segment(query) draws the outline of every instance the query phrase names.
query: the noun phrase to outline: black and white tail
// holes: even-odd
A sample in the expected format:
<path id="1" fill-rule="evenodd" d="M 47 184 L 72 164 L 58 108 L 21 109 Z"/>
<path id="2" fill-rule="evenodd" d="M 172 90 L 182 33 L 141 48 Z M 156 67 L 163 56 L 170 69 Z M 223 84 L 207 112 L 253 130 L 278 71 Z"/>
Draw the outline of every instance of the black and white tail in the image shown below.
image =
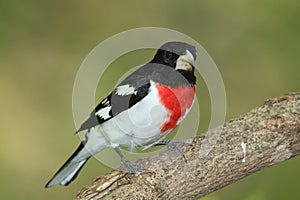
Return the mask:
<path id="1" fill-rule="evenodd" d="M 84 165 L 91 156 L 99 152 L 105 148 L 107 147 L 107 145 L 106 141 L 102 135 L 94 128 L 93 128 L 88 131 L 88 132 L 85 137 L 85 138 L 76 150 L 71 156 L 58 171 L 53 177 L 45 186 L 47 188 L 51 187 L 58 184 L 63 185 L 67 185 L 76 178 L 76 177 Z"/>
<path id="2" fill-rule="evenodd" d="M 66 185 L 68 185 L 71 181 L 75 179 L 81 169 L 89 158 L 90 158 L 91 154 L 84 153 L 87 154 L 85 155 L 87 156 L 81 156 L 83 153 L 82 151 L 86 151 L 82 142 L 79 147 L 77 149 L 72 155 L 58 171 L 48 183 L 47 183 L 45 187 L 48 188 L 57 184 Z M 79 160 L 79 156 L 82 158 L 80 159 Z"/>

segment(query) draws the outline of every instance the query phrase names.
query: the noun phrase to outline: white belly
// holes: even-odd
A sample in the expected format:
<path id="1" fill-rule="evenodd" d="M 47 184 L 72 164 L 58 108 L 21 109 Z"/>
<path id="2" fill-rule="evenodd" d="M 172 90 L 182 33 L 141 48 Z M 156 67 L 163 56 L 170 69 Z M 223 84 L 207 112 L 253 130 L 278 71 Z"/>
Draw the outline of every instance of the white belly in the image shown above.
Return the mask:
<path id="1" fill-rule="evenodd" d="M 162 106 L 157 96 L 157 90 L 153 82 L 151 82 L 150 90 L 150 94 L 149 94 L 139 102 L 126 111 L 124 111 L 113 118 L 104 123 L 99 126 L 99 131 L 103 133 L 103 134 L 111 144 L 119 144 L 127 147 L 134 148 L 135 146 L 144 145 L 155 142 L 161 138 L 161 126 L 168 120 L 167 111 L 164 106 Z"/>

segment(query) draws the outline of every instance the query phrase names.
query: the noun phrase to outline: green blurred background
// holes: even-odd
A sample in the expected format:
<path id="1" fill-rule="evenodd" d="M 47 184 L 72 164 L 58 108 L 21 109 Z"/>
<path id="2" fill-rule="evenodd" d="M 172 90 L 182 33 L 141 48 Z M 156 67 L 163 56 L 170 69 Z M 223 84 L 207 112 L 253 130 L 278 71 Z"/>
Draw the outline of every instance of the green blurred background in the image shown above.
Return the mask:
<path id="1" fill-rule="evenodd" d="M 173 29 L 189 35 L 200 43 L 208 52 L 216 63 L 223 77 L 227 94 L 227 120 L 238 116 L 261 104 L 265 98 L 277 96 L 287 92 L 300 91 L 299 73 L 300 31 L 300 1 L 295 0 L 279 1 L 275 0 L 213 1 L 177 1 L 173 0 L 159 1 L 102 1 L 98 0 L 74 1 L 32 1 L 0 0 L 0 124 L 1 142 L 0 160 L 0 199 L 72 199 L 81 188 L 89 184 L 97 176 L 102 175 L 110 170 L 92 158 L 75 181 L 67 187 L 60 186 L 49 189 L 42 188 L 48 180 L 78 145 L 80 139 L 73 135 L 75 128 L 72 116 L 72 89 L 77 70 L 85 57 L 98 43 L 115 34 L 135 27 L 155 26 Z M 300 158 L 294 158 L 286 162 L 261 171 L 204 198 L 208 200 L 254 200 L 298 199 L 300 195 L 299 185 L 300 179 Z M 97 96 L 102 97 L 110 90 L 121 75 L 132 66 L 146 62 L 153 56 L 153 51 L 146 51 L 139 54 L 130 53 L 128 57 L 116 61 L 108 70 L 105 77 L 100 81 Z M 205 131 L 210 112 L 208 93 L 199 76 L 201 118 L 203 122 L 200 130 Z M 123 66 L 122 74 L 117 66 Z"/>

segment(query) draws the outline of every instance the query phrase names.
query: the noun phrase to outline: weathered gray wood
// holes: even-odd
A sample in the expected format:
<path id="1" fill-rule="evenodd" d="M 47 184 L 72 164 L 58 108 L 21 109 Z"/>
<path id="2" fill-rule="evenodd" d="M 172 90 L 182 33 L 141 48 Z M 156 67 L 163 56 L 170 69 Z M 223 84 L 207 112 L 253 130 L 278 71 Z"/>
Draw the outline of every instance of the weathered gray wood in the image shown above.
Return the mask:
<path id="1" fill-rule="evenodd" d="M 300 154 L 300 93 L 292 93 L 277 98 L 266 100 L 262 106 L 254 109 L 248 113 L 228 122 L 222 127 L 208 132 L 202 135 L 186 140 L 191 145 L 184 147 L 187 163 L 178 155 L 172 151 L 167 150 L 159 155 L 149 158 L 138 160 L 137 162 L 142 164 L 151 171 L 138 174 L 131 179 L 127 173 L 116 170 L 94 181 L 91 186 L 84 188 L 75 199 L 88 200 L 103 199 L 195 199 L 206 195 L 238 180 L 256 171 L 283 161 Z"/>

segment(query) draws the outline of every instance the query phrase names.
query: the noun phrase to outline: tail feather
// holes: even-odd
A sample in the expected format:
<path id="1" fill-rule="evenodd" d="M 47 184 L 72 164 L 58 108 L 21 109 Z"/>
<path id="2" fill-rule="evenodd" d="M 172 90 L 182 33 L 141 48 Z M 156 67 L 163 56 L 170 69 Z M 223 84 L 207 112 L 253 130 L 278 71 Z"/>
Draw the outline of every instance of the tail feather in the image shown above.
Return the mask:
<path id="1" fill-rule="evenodd" d="M 103 135 L 99 133 L 97 128 L 91 128 L 87 133 L 82 141 L 82 142 L 77 149 L 65 163 L 45 186 L 47 188 L 59 184 L 64 185 L 68 185 L 71 181 L 75 179 L 81 169 L 90 157 L 95 154 L 108 147 L 106 140 L 103 136 Z"/>
<path id="2" fill-rule="evenodd" d="M 51 187 L 57 184 L 66 185 L 67 185 L 76 178 L 79 172 L 87 161 L 91 156 L 91 154 L 84 148 L 84 144 L 82 142 L 77 149 L 65 163 L 45 186 L 47 188 Z"/>

